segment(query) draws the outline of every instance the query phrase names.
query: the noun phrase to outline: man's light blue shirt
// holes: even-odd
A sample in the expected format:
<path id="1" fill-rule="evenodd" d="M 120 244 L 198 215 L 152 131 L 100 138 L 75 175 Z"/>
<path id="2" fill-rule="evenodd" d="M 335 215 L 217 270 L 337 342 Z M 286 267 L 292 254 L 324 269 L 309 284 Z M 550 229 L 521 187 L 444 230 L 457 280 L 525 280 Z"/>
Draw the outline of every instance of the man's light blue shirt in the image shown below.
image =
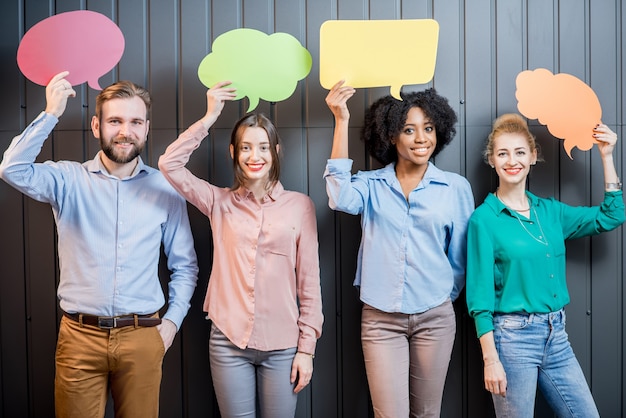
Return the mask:
<path id="1" fill-rule="evenodd" d="M 405 198 L 400 184 L 396 176 L 394 163 L 377 170 L 363 171 L 351 176 L 352 159 L 329 159 L 324 176 L 326 182 L 330 208 L 352 214 L 361 214 L 362 236 L 358 255 L 355 286 L 360 286 L 360 297 L 363 302 L 385 312 L 419 313 L 440 305 L 448 298 L 455 300 L 463 288 L 465 281 L 467 224 L 474 207 L 474 201 L 469 181 L 457 174 L 443 171 L 430 163 L 420 184 Z"/>
<path id="2" fill-rule="evenodd" d="M 164 318 L 172 320 L 179 329 L 190 306 L 190 300 L 196 285 L 198 269 L 185 200 L 172 188 L 159 171 L 144 164 L 140 157 L 132 176 L 122 179 L 109 175 L 100 158 L 99 152 L 93 160 L 82 163 L 67 161 L 34 163 L 45 141 L 58 121 L 53 115 L 42 113 L 9 146 L 0 165 L 0 176 L 8 183 L 31 198 L 51 204 L 57 228 L 60 275 L 58 293 L 61 309 L 71 313 L 83 313 L 102 316 L 117 316 L 131 313 L 146 314 L 155 312 L 162 308 L 165 301 L 158 274 L 159 261 L 162 243 L 170 272 L 168 308 Z"/>

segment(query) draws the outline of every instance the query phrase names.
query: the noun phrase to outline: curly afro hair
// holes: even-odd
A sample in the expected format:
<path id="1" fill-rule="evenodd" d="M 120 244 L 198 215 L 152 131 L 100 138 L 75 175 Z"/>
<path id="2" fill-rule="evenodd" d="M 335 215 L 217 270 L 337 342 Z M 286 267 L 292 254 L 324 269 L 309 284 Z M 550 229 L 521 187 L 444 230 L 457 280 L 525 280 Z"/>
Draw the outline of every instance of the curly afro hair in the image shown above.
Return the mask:
<path id="1" fill-rule="evenodd" d="M 374 102 L 366 112 L 361 136 L 371 156 L 384 165 L 397 161 L 398 157 L 396 147 L 391 141 L 399 135 L 405 124 L 409 110 L 414 107 L 419 107 L 435 126 L 437 142 L 432 158 L 436 156 L 445 146 L 449 144 L 456 134 L 455 124 L 457 120 L 456 114 L 449 104 L 447 99 L 437 94 L 433 87 L 424 91 L 405 93 L 401 93 L 402 100 L 398 100 L 389 95 L 381 98 Z"/>

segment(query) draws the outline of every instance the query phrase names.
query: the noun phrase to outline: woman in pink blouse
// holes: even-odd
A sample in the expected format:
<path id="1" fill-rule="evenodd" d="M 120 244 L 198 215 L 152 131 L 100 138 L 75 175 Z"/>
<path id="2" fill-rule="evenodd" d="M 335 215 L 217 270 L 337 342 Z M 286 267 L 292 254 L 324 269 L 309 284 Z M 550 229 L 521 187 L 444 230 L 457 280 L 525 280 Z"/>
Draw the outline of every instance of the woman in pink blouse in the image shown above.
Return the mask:
<path id="1" fill-rule="evenodd" d="M 262 114 L 249 114 L 237 122 L 231 134 L 230 153 L 234 166 L 234 185 L 230 188 L 220 188 L 193 175 L 185 166 L 194 150 L 198 147 L 221 112 L 226 101 L 235 99 L 235 90 L 227 81 L 216 84 L 207 91 L 207 113 L 178 137 L 159 159 L 159 168 L 175 189 L 209 218 L 214 242 L 213 266 L 203 307 L 212 323 L 209 348 L 212 379 L 222 417 L 254 417 L 258 395 L 261 417 L 294 417 L 298 394 L 311 380 L 316 342 L 321 334 L 323 320 L 320 285 L 317 231 L 315 209 L 312 200 L 304 194 L 285 190 L 280 182 L 279 137 L 273 123 Z"/>

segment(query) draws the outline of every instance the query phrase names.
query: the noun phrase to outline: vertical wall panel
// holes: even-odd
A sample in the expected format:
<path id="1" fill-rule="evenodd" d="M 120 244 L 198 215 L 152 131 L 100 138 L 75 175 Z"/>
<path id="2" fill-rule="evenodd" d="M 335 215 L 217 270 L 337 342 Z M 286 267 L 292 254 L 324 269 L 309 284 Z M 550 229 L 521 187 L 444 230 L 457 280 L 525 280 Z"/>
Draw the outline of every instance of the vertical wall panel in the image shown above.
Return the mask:
<path id="1" fill-rule="evenodd" d="M 495 77 L 497 115 L 504 113 L 516 111 L 515 88 L 515 78 L 518 73 L 523 70 L 526 59 L 526 37 L 525 24 L 526 17 L 524 2 L 514 2 L 498 1 L 496 7 L 496 51 L 496 79 Z"/>
<path id="2" fill-rule="evenodd" d="M 319 39 L 320 28 L 324 21 L 333 19 L 348 18 L 338 16 L 338 0 L 316 0 L 315 2 L 311 1 L 306 1 L 305 17 L 306 21 L 306 47 L 312 55 L 313 63 L 312 69 L 309 75 L 305 80 L 307 104 L 305 105 L 306 109 L 306 114 L 304 122 L 307 127 L 327 127 L 329 123 L 329 111 L 325 104 L 324 99 L 327 95 L 327 91 L 321 87 L 319 80 L 319 48 L 320 44 Z M 362 0 L 356 0 L 360 3 L 354 5 L 354 11 L 362 10 Z M 351 17 L 359 20 L 364 17 Z M 353 4 L 355 0 L 349 0 Z"/>
<path id="3" fill-rule="evenodd" d="M 18 2 L 10 2 L 2 6 L 3 13 L 0 16 L 1 28 L 0 47 L 4 60 L 0 66 L 0 74 L 3 90 L 5 97 L 10 97 L 13 99 L 4 103 L 2 108 L 3 112 L 0 112 L 0 132 L 13 131 L 20 131 L 23 127 L 23 120 L 25 103 L 23 97 L 23 91 L 24 79 L 21 75 L 15 57 L 17 50 L 17 46 L 23 34 L 24 20 L 23 5 Z"/>
<path id="4" fill-rule="evenodd" d="M 571 343 L 586 376 L 590 381 L 591 361 L 591 315 L 595 314 L 591 305 L 592 283 L 591 277 L 590 238 L 584 238 L 571 241 L 566 244 L 568 258 L 566 264 L 571 301 L 567 308 L 568 324 L 573 325 L 568 328 Z M 559 9 L 558 22 L 559 41 L 558 46 L 559 55 L 557 64 L 553 71 L 570 73 L 589 83 L 588 63 L 585 58 L 589 52 L 588 20 L 589 16 L 588 1 L 576 1 L 575 7 Z M 577 149 L 572 150 L 572 159 L 564 152 L 563 141 L 558 141 L 560 176 L 559 183 L 559 197 L 562 201 L 571 205 L 588 205 L 594 203 L 590 199 L 590 192 L 592 185 L 590 181 L 590 154 L 582 152 Z"/>
<path id="5" fill-rule="evenodd" d="M 274 25 L 269 33 L 281 32 L 290 34 L 298 40 L 303 47 L 308 49 L 307 42 L 305 11 L 306 0 L 275 0 L 274 8 L 275 20 Z M 307 102 L 306 89 L 306 81 L 308 77 L 303 80 L 299 81 L 292 96 L 276 105 L 274 119 L 278 127 L 300 127 L 303 120 Z M 318 64 L 318 57 L 312 55 L 312 65 L 311 72 Z M 312 103 L 313 106 L 319 106 L 323 103 Z"/>
<path id="6" fill-rule="evenodd" d="M 31 411 L 29 400 L 29 369 L 27 348 L 28 344 L 27 335 L 25 281 L 26 283 L 25 260 L 24 197 L 19 193 L 3 182 L 0 186 L 0 200 L 2 204 L 2 216 L 0 216 L 0 226 L 5 237 L 11 237 L 10 242 L 4 245 L 0 257 L 1 262 L 0 269 L 0 386 L 1 393 L 0 398 L 0 415 L 5 416 L 27 416 Z M 2 131 L 3 135 L 8 135 L 0 142 L 5 150 L 12 136 L 18 132 Z"/>
<path id="7" fill-rule="evenodd" d="M 317 218 L 320 259 L 329 261 L 320 265 L 320 274 L 323 279 L 322 286 L 322 293 L 324 320 L 323 333 L 321 338 L 318 342 L 314 364 L 314 377 L 312 381 L 312 392 L 315 399 L 325 399 L 325 402 L 314 402 L 312 406 L 313 416 L 341 416 L 342 412 L 344 393 L 342 382 L 345 371 L 342 367 L 344 354 L 341 334 L 343 330 L 340 291 L 342 285 L 341 276 L 337 273 L 338 259 L 338 250 L 336 240 L 336 217 L 328 207 L 325 186 L 321 179 L 318 167 L 323 167 L 326 163 L 329 151 L 329 137 L 333 134 L 330 128 L 314 128 L 307 130 L 309 175 L 312 180 L 309 189 L 309 195 L 315 202 Z M 319 176 L 316 181 L 315 175 Z"/>
<path id="8" fill-rule="evenodd" d="M 528 35 L 528 45 L 527 68 L 523 69 L 533 70 L 540 68 L 546 68 L 554 73 L 556 65 L 556 56 L 558 34 L 553 24 L 558 21 L 557 14 L 558 10 L 553 3 L 539 0 L 532 0 L 528 2 L 526 25 L 525 29 Z M 529 188 L 539 196 L 556 196 L 558 192 L 558 164 L 548 164 L 539 161 L 532 170 L 529 182 Z M 550 162 L 558 160 L 559 150 L 562 146 L 562 140 L 555 140 L 537 120 L 528 121 L 537 138 L 544 161 Z"/>
<path id="9" fill-rule="evenodd" d="M 28 374 L 23 371 L 28 370 L 26 349 L 27 345 L 25 313 L 25 288 L 24 231 L 23 196 L 3 182 L 0 186 L 0 203 L 2 207 L 2 216 L 0 216 L 0 228 L 4 237 L 11 237 L 10 242 L 2 246 L 0 261 L 0 414 L 4 416 L 29 414 L 28 401 Z M 2 111 L 0 117 L 0 146 L 3 153 L 13 136 L 24 127 L 25 103 L 23 88 L 24 82 L 15 60 L 16 46 L 21 38 L 25 19 L 23 5 L 16 1 L 4 5 L 0 17 L 0 53 L 2 57 L 0 73 L 5 100 L 0 101 Z"/>
<path id="10" fill-rule="evenodd" d="M 462 91 L 462 80 L 460 76 L 463 72 L 459 58 L 461 51 L 460 37 L 457 29 L 460 25 L 461 19 L 459 0 L 437 0 L 424 12 L 428 13 L 419 17 L 434 19 L 440 24 L 439 35 L 439 46 L 437 56 L 436 70 L 434 78 L 437 82 L 434 86 L 438 93 L 448 99 L 450 106 L 456 111 L 459 121 L 464 120 L 464 108 L 461 103 Z M 438 167 L 444 170 L 456 172 L 464 175 L 465 165 L 465 136 L 462 131 L 462 125 L 457 123 L 457 134 L 454 139 L 435 160 Z"/>
<path id="11" fill-rule="evenodd" d="M 610 257 L 616 252 L 623 254 L 619 231 L 613 231 L 592 239 L 591 246 L 591 315 L 590 332 L 587 337 L 591 341 L 587 379 L 591 385 L 601 416 L 608 416 L 622 407 L 621 382 L 623 378 L 623 347 L 620 343 L 622 334 L 621 329 L 622 323 L 615 313 L 623 310 L 623 300 L 619 296 L 622 292 L 624 274 L 622 257 Z M 623 53 L 619 47 L 621 26 L 619 24 L 618 3 L 600 6 L 597 2 L 589 1 L 589 58 L 587 63 L 590 72 L 589 83 L 596 93 L 602 106 L 602 121 L 615 131 L 619 132 L 616 126 L 620 97 L 615 94 L 621 86 L 623 70 L 619 66 Z M 604 177 L 598 153 L 594 148 L 591 163 L 591 203 L 601 202 L 604 192 Z M 622 141 L 615 151 L 615 155 L 621 155 Z M 597 338 L 599 329 L 603 329 L 603 338 Z"/>

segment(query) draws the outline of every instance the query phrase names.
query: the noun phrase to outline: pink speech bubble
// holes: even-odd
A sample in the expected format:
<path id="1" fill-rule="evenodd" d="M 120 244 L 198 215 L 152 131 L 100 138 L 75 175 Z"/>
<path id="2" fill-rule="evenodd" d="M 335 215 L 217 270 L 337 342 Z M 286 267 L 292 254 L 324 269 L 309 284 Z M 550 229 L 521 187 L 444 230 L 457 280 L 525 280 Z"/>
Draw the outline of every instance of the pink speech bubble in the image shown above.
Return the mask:
<path id="1" fill-rule="evenodd" d="M 125 45 L 123 34 L 117 25 L 107 17 L 99 13 L 85 10 L 78 10 L 55 15 L 41 21 L 28 30 L 20 43 L 17 53 L 17 63 L 23 74 L 34 83 L 45 86 L 53 76 L 63 71 L 71 72 L 66 79 L 74 86 L 87 81 L 89 86 L 96 90 L 101 90 L 98 81 L 100 77 L 112 69 L 120 61 Z"/>

